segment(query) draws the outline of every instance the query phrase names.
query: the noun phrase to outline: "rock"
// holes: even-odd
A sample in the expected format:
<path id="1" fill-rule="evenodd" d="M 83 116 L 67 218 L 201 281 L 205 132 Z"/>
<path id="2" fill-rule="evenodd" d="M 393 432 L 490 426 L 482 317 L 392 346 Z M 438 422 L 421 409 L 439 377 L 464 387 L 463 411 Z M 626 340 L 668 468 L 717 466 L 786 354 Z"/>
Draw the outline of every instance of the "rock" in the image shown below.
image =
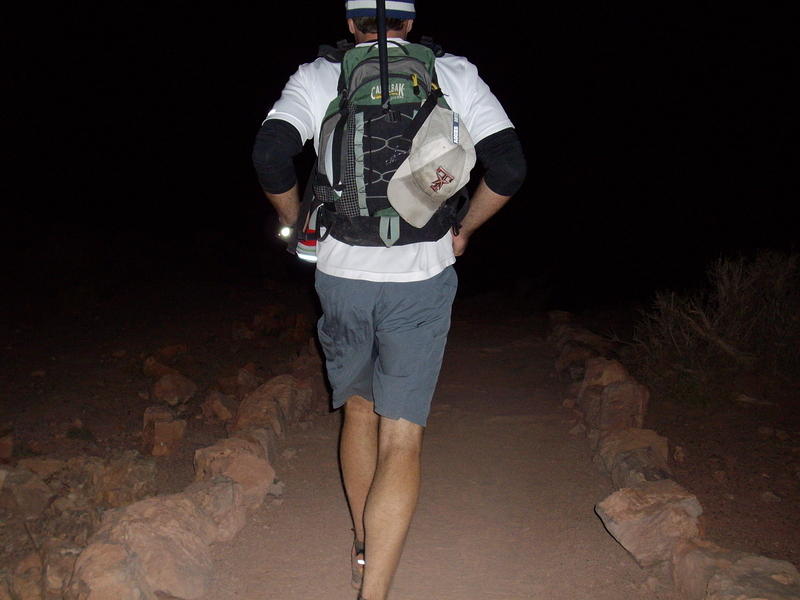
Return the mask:
<path id="1" fill-rule="evenodd" d="M 790 562 L 774 560 L 761 556 L 750 555 L 739 559 L 729 568 L 720 570 L 713 575 L 708 583 L 706 600 L 800 600 L 800 574 Z"/>
<path id="2" fill-rule="evenodd" d="M 147 441 L 152 442 L 146 446 L 152 456 L 164 456 L 171 455 L 179 445 L 185 434 L 187 427 L 187 421 L 180 419 L 167 422 L 163 421 L 154 422 L 152 430 L 152 438 Z"/>
<path id="3" fill-rule="evenodd" d="M 75 545 L 56 539 L 52 539 L 43 544 L 42 551 L 44 558 L 44 569 L 43 573 L 45 592 L 55 598 L 62 598 L 68 585 L 73 572 L 76 560 L 82 549 Z"/>
<path id="4" fill-rule="evenodd" d="M 192 398 L 198 389 L 196 384 L 184 376 L 178 373 L 164 375 L 158 379 L 153 388 L 152 393 L 154 398 L 172 406 L 186 402 Z"/>
<path id="5" fill-rule="evenodd" d="M 20 516 L 27 518 L 39 517 L 48 506 L 55 495 L 49 486 L 36 474 L 23 468 L 18 468 L 12 471 L 5 471 L 2 488 L 0 488 L 0 507 L 5 508 Z"/>
<path id="6" fill-rule="evenodd" d="M 188 422 L 174 419 L 174 414 L 168 407 L 160 406 L 153 406 L 146 408 L 143 419 L 142 446 L 143 453 L 155 456 L 165 456 L 173 453 L 179 445 L 185 434 Z"/>
<path id="7" fill-rule="evenodd" d="M 145 581 L 139 570 L 139 565 L 131 557 L 127 550 L 122 544 L 97 541 L 91 544 L 81 553 L 76 562 L 73 576 L 65 598 L 71 600 L 157 600 L 155 594 Z"/>
<path id="8" fill-rule="evenodd" d="M 562 402 L 562 407 L 569 409 L 572 409 L 576 407 L 577 403 L 576 399 L 572 398 L 565 398 Z"/>
<path id="9" fill-rule="evenodd" d="M 702 510 L 697 498 L 670 479 L 651 482 L 646 482 L 634 487 L 621 489 L 604 500 L 596 506 L 596 512 L 609 532 L 634 558 L 643 567 L 649 567 L 670 559 L 677 544 L 697 536 L 699 532 L 697 520 Z"/>
<path id="10" fill-rule="evenodd" d="M 585 364 L 587 360 L 598 355 L 597 351 L 585 345 L 575 342 L 568 342 L 563 347 L 556 361 L 555 365 L 556 371 L 560 374 L 569 373 L 571 379 L 575 381 L 580 380 L 585 375 Z M 580 372 L 580 377 L 577 376 Z"/>
<path id="11" fill-rule="evenodd" d="M 153 423 L 161 421 L 168 422 L 175 418 L 175 414 L 169 407 L 160 405 L 152 406 L 145 409 L 143 416 L 143 432 L 147 430 Z"/>
<path id="12" fill-rule="evenodd" d="M 157 358 L 153 356 L 148 356 L 143 363 L 143 373 L 147 376 L 156 379 L 169 375 L 175 375 L 180 373 L 175 369 L 159 362 Z"/>
<path id="13" fill-rule="evenodd" d="M 260 506 L 275 475 L 275 471 L 267 460 L 260 455 L 264 451 L 259 444 L 238 438 L 221 439 L 214 445 L 196 450 L 194 460 L 196 476 L 196 480 L 200 481 L 213 478 L 219 475 L 225 476 L 241 485 L 244 501 L 248 509 L 254 509 Z"/>
<path id="14" fill-rule="evenodd" d="M 271 484 L 268 490 L 268 495 L 275 497 L 281 497 L 285 490 L 285 483 L 276 479 Z"/>
<path id="15" fill-rule="evenodd" d="M 107 460 L 96 457 L 79 457 L 68 460 L 68 467 L 75 471 L 81 471 L 87 479 L 85 490 L 88 498 L 94 506 L 109 508 L 124 506 L 155 493 L 155 481 L 156 465 L 153 459 L 142 457 L 137 451 L 127 451 Z"/>
<path id="16" fill-rule="evenodd" d="M 712 473 L 712 477 L 717 483 L 722 484 L 727 481 L 727 475 L 726 471 L 722 470 L 714 470 Z"/>
<path id="17" fill-rule="evenodd" d="M 36 474 L 42 478 L 45 479 L 67 467 L 66 462 L 61 460 L 50 458 L 38 457 L 32 458 L 25 458 L 18 461 L 17 466 L 24 468 Z"/>
<path id="18" fill-rule="evenodd" d="M 84 554 L 99 543 L 107 551 L 117 545 L 123 551 L 115 550 L 114 555 L 117 576 L 128 588 L 190 600 L 200 598 L 206 593 L 212 566 L 208 545 L 217 537 L 218 528 L 187 495 L 180 494 L 145 499 L 125 507 L 104 513 L 102 526 L 93 537 L 89 546 L 80 556 L 75 571 L 85 580 Z"/>
<path id="19" fill-rule="evenodd" d="M 259 457 L 264 458 L 267 462 L 271 462 L 271 457 L 276 456 L 276 436 L 273 430 L 261 428 L 252 428 L 234 432 L 231 437 L 238 438 L 257 444 L 260 450 Z"/>
<path id="20" fill-rule="evenodd" d="M 191 500 L 198 508 L 215 526 L 215 532 L 209 543 L 231 541 L 246 524 L 246 508 L 241 485 L 226 477 L 219 476 L 203 481 L 199 481 L 192 484 L 181 493 Z"/>
<path id="21" fill-rule="evenodd" d="M 235 400 L 232 396 L 226 395 L 218 391 L 211 391 L 203 402 L 201 406 L 203 417 L 207 420 L 216 420 L 224 422 L 230 421 L 233 417 L 236 411 Z"/>
<path id="22" fill-rule="evenodd" d="M 676 463 L 681 464 L 686 461 L 686 453 L 685 449 L 681 446 L 675 446 L 672 457 Z"/>
<path id="23" fill-rule="evenodd" d="M 14 436 L 13 432 L 8 432 L 1 436 L 0 437 L 0 459 L 7 459 L 11 458 L 13 454 L 14 444 Z"/>
<path id="24" fill-rule="evenodd" d="M 643 424 L 650 393 L 647 387 L 633 380 L 626 380 L 612 383 L 603 388 L 598 402 L 595 395 L 591 404 L 586 406 L 585 412 L 587 425 L 602 432 L 608 432 L 630 428 L 641 428 Z M 600 386 L 592 386 L 586 390 L 584 396 L 588 394 L 590 390 L 595 390 Z"/>
<path id="25" fill-rule="evenodd" d="M 703 540 L 696 539 L 689 542 L 679 544 L 673 557 L 673 580 L 676 591 L 686 600 L 705 600 L 708 583 L 717 572 L 728 568 L 742 555 L 725 549 Z"/>
<path id="26" fill-rule="evenodd" d="M 766 426 L 760 426 L 757 431 L 758 435 L 764 438 L 768 438 L 773 436 L 774 432 L 774 428 Z"/>
<path id="27" fill-rule="evenodd" d="M 273 429 L 278 435 L 282 435 L 287 419 L 297 414 L 297 405 L 302 402 L 310 403 L 311 390 L 307 387 L 300 388 L 300 383 L 294 376 L 286 374 L 272 378 L 252 392 L 244 397 L 238 408 L 237 414 L 231 430 L 268 427 Z"/>
<path id="28" fill-rule="evenodd" d="M 633 428 L 612 432 L 601 440 L 597 457 L 606 471 L 610 472 L 620 455 L 633 450 L 651 448 L 658 459 L 660 467 L 667 468 L 668 460 L 668 440 L 653 430 Z"/>
<path id="29" fill-rule="evenodd" d="M 42 596 L 42 564 L 38 553 L 31 553 L 21 560 L 15 568 L 11 580 L 10 590 L 12 597 L 16 600 L 41 600 Z"/>
<path id="30" fill-rule="evenodd" d="M 766 503 L 773 504 L 779 503 L 783 500 L 771 491 L 764 491 L 760 496 L 761 501 Z"/>
<path id="31" fill-rule="evenodd" d="M 237 384 L 237 392 L 239 396 L 243 396 L 255 390 L 264 381 L 256 375 L 256 366 L 252 363 L 249 364 L 238 370 L 236 378 Z"/>
<path id="32" fill-rule="evenodd" d="M 656 481 L 670 478 L 671 474 L 668 465 L 668 444 L 666 438 L 658 435 L 655 431 L 635 428 L 631 428 L 614 432 L 600 439 L 595 461 L 610 475 L 615 486 L 619 488 L 631 487 L 647 481 Z"/>
<path id="33" fill-rule="evenodd" d="M 578 393 L 579 398 L 586 388 L 594 386 L 604 387 L 613 383 L 624 381 L 629 379 L 630 375 L 628 371 L 619 361 L 602 357 L 595 357 L 587 360 L 585 367 L 585 374 Z"/>
<path id="34" fill-rule="evenodd" d="M 778 439 L 782 441 L 787 441 L 790 437 L 790 436 L 786 431 L 780 430 L 776 430 L 775 434 Z"/>
<path id="35" fill-rule="evenodd" d="M 157 353 L 161 358 L 167 361 L 172 361 L 179 356 L 188 352 L 188 345 L 181 343 L 173 344 L 160 348 Z"/>

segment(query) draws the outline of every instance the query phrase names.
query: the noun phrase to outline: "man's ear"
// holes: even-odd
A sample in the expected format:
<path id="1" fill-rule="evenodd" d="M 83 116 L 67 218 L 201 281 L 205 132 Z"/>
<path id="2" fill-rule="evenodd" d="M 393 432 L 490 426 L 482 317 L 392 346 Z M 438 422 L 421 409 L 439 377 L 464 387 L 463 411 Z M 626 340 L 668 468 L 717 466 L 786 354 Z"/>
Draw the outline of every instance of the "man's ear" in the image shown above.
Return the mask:
<path id="1" fill-rule="evenodd" d="M 355 35 L 356 31 L 356 27 L 353 19 L 352 18 L 348 18 L 347 20 L 348 28 L 351 34 Z"/>

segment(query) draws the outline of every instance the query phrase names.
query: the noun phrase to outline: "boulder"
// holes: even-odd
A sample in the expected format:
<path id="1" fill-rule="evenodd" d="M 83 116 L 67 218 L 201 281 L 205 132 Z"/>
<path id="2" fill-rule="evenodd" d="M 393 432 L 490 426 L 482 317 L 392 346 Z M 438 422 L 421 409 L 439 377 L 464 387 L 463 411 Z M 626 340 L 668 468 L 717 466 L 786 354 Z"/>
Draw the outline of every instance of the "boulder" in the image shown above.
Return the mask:
<path id="1" fill-rule="evenodd" d="M 138 570 L 139 565 L 131 556 L 125 546 L 119 543 L 96 541 L 88 546 L 77 559 L 72 579 L 65 596 L 65 600 L 159 600 L 147 583 Z"/>
<path id="2" fill-rule="evenodd" d="M 153 397 L 159 401 L 168 404 L 172 406 L 184 403 L 191 399 L 197 391 L 197 385 L 189 379 L 179 373 L 173 373 L 164 375 L 157 380 L 153 387 L 152 392 Z"/>
<path id="3" fill-rule="evenodd" d="M 611 475 L 612 481 L 617 488 L 630 487 L 646 481 L 654 481 L 670 478 L 671 474 L 668 464 L 668 441 L 653 430 L 631 428 L 612 432 L 599 440 L 599 447 L 594 459 L 605 471 Z"/>
<path id="4" fill-rule="evenodd" d="M 0 506 L 24 518 L 34 518 L 40 516 L 48 506 L 55 495 L 52 490 L 38 475 L 24 468 L 18 468 L 14 470 L 1 470 L 5 473 L 0 490 Z"/>
<path id="5" fill-rule="evenodd" d="M 164 456 L 172 454 L 179 445 L 185 434 L 187 424 L 186 420 L 174 419 L 174 413 L 166 406 L 153 406 L 146 409 L 143 417 L 142 452 L 154 456 Z"/>
<path id="6" fill-rule="evenodd" d="M 209 545 L 219 534 L 219 528 L 190 497 L 183 493 L 146 499 L 104 514 L 102 525 L 76 563 L 76 579 L 90 589 L 109 587 L 126 598 L 151 598 L 157 595 L 191 600 L 200 598 L 206 593 L 212 567 Z M 110 573 L 97 573 L 96 563 L 107 566 Z M 97 598 L 104 598 L 98 593 Z"/>
<path id="7" fill-rule="evenodd" d="M 160 348 L 157 353 L 159 357 L 169 362 L 172 361 L 179 356 L 188 352 L 188 345 L 183 343 L 176 343 L 178 344 L 173 344 Z"/>
<path id="8" fill-rule="evenodd" d="M 568 374 L 571 380 L 578 381 L 584 377 L 585 371 L 585 364 L 587 360 L 598 355 L 597 351 L 580 343 L 570 341 L 563 346 L 556 361 L 555 365 L 556 371 L 560 374 Z"/>
<path id="9" fill-rule="evenodd" d="M 197 482 L 222 475 L 240 484 L 245 504 L 249 510 L 259 508 L 275 476 L 275 471 L 263 455 L 263 449 L 259 444 L 238 438 L 228 438 L 220 440 L 212 446 L 199 449 L 195 452 L 194 462 Z"/>
<path id="10" fill-rule="evenodd" d="M 38 553 L 31 553 L 21 560 L 16 566 L 12 575 L 10 588 L 11 596 L 16 600 L 42 600 L 42 564 L 41 559 Z"/>
<path id="11" fill-rule="evenodd" d="M 255 389 L 264 382 L 256 373 L 256 367 L 254 363 L 249 363 L 238 370 L 236 375 L 237 389 L 237 395 L 243 396 L 255 390 Z"/>
<path id="12" fill-rule="evenodd" d="M 167 375 L 177 375 L 180 373 L 175 369 L 163 364 L 154 356 L 148 356 L 144 361 L 142 369 L 144 374 L 149 377 L 156 379 L 158 379 Z"/>
<path id="13" fill-rule="evenodd" d="M 203 417 L 208 421 L 215 420 L 225 422 L 232 420 L 237 408 L 234 396 L 224 394 L 215 390 L 210 392 L 203 402 L 201 406 Z"/>
<path id="14" fill-rule="evenodd" d="M 48 598 L 63 598 L 73 572 L 76 560 L 82 549 L 76 545 L 54 538 L 47 541 L 42 547 L 42 554 L 44 558 L 43 578 L 44 588 Z"/>
<path id="15" fill-rule="evenodd" d="M 108 459 L 102 459 L 98 457 L 76 457 L 68 461 L 68 469 L 81 472 L 86 480 L 84 491 L 93 505 L 108 508 L 124 506 L 155 493 L 156 488 L 155 483 L 156 465 L 152 458 L 145 458 L 135 451 L 127 451 Z"/>
<path id="16" fill-rule="evenodd" d="M 154 456 L 166 456 L 172 454 L 180 444 L 185 434 L 187 427 L 187 421 L 180 419 L 169 421 L 160 421 L 153 423 L 151 444 L 148 447 L 150 454 Z"/>
<path id="17" fill-rule="evenodd" d="M 649 567 L 671 559 L 677 545 L 681 542 L 697 537 L 699 533 L 698 518 L 703 511 L 696 497 L 670 479 L 651 482 L 646 482 L 634 487 L 621 489 L 604 500 L 596 506 L 596 512 L 609 532 L 634 558 L 643 567 Z"/>
<path id="18" fill-rule="evenodd" d="M 209 543 L 231 541 L 246 524 L 246 508 L 241 485 L 227 477 L 217 476 L 210 479 L 196 482 L 187 487 L 181 494 L 189 499 L 214 526 L 213 535 L 207 540 Z"/>
<path id="19" fill-rule="evenodd" d="M 272 428 L 278 435 L 282 435 L 287 419 L 296 409 L 296 405 L 301 402 L 310 402 L 310 388 L 306 387 L 300 389 L 299 381 L 293 375 L 285 374 L 274 377 L 243 398 L 238 408 L 236 417 L 230 429 L 232 431 L 250 428 Z"/>
<path id="20" fill-rule="evenodd" d="M 642 428 L 649 400 L 650 393 L 647 387 L 633 380 L 628 380 L 615 382 L 603 387 L 598 401 L 595 395 L 600 386 L 592 386 L 586 389 L 584 395 L 587 399 L 581 398 L 581 408 L 584 412 L 589 428 L 598 430 L 604 434 L 612 431 L 633 428 Z"/>
<path id="21" fill-rule="evenodd" d="M 698 538 L 690 541 L 679 544 L 676 548 L 672 561 L 673 565 L 672 572 L 674 586 L 684 600 L 705 600 L 708 583 L 717 572 L 729 568 L 737 559 L 741 557 L 741 553 L 736 553 L 720 547 L 710 542 Z"/>
<path id="22" fill-rule="evenodd" d="M 705 600 L 800 600 L 800 572 L 789 562 L 770 559 L 762 556 L 749 555 L 739 559 L 731 567 L 717 571 L 709 580 Z"/>
<path id="23" fill-rule="evenodd" d="M 586 360 L 584 378 L 580 385 L 578 396 L 580 396 L 586 388 L 593 386 L 605 387 L 610 384 L 626 380 L 630 378 L 629 372 L 619 361 L 602 357 L 594 357 Z"/>
<path id="24" fill-rule="evenodd" d="M 44 457 L 32 457 L 22 459 L 18 461 L 17 466 L 24 468 L 34 473 L 40 477 L 45 479 L 65 468 L 67 463 L 62 460 Z"/>

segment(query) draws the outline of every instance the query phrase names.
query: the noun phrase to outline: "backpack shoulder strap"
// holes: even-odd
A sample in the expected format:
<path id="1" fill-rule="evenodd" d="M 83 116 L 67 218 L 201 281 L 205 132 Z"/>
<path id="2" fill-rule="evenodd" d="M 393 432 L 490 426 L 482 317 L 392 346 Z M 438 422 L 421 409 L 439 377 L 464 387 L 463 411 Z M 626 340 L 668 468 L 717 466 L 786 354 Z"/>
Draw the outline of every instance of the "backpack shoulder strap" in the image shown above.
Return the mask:
<path id="1" fill-rule="evenodd" d="M 354 44 L 346 40 L 339 40 L 335 46 L 324 44 L 319 47 L 317 55 L 318 59 L 320 57 L 324 58 L 330 62 L 337 63 L 341 63 L 346 52 L 350 49 L 354 47 Z"/>
<path id="2" fill-rule="evenodd" d="M 427 47 L 433 52 L 435 57 L 442 57 L 445 53 L 441 45 L 435 43 L 431 36 L 422 36 L 418 43 Z"/>

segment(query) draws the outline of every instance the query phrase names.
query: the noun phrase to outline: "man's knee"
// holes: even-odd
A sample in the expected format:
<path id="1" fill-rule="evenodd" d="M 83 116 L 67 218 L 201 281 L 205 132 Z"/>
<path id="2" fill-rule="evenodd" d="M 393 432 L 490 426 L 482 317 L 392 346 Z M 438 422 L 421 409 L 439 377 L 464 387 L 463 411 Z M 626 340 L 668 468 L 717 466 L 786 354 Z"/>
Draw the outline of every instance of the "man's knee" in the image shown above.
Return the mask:
<path id="1" fill-rule="evenodd" d="M 385 458 L 396 454 L 411 455 L 419 455 L 421 450 L 424 427 L 403 419 L 392 419 L 381 416 L 379 444 L 379 458 Z"/>
<path id="2" fill-rule="evenodd" d="M 374 411 L 374 403 L 361 396 L 357 395 L 353 395 L 348 398 L 344 406 L 346 418 L 352 418 L 361 420 L 366 419 L 377 421 L 378 416 Z"/>

